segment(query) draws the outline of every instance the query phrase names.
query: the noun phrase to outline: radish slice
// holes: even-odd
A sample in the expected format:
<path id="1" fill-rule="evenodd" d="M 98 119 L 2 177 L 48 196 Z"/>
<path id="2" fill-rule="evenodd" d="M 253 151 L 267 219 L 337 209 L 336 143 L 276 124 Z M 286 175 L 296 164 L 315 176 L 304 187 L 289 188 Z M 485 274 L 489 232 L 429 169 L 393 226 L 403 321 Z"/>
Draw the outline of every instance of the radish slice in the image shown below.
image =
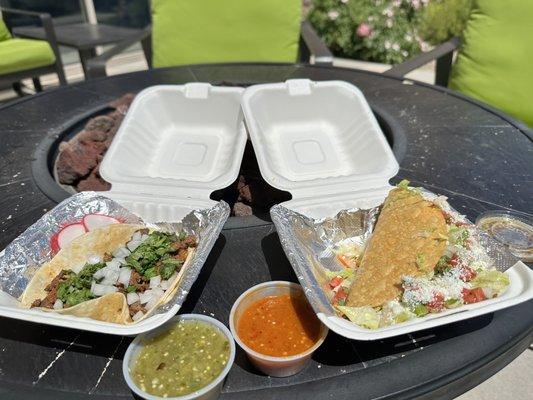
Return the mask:
<path id="1" fill-rule="evenodd" d="M 84 225 L 80 223 L 76 223 L 65 226 L 57 233 L 57 247 L 62 250 L 66 246 L 76 238 L 82 235 L 86 232 Z"/>
<path id="2" fill-rule="evenodd" d="M 120 222 L 116 219 L 107 215 L 95 214 L 84 215 L 82 222 L 88 232 L 108 225 L 113 224 L 119 223 Z"/>

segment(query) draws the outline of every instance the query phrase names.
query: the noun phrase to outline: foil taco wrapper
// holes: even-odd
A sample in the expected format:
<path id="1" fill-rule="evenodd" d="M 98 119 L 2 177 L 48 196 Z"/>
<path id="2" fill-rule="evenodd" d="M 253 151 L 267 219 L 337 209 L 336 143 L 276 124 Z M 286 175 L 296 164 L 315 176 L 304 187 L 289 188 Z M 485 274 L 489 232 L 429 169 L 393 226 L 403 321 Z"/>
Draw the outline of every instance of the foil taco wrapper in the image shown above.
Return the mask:
<path id="1" fill-rule="evenodd" d="M 341 211 L 331 218 L 315 219 L 306 216 L 281 205 L 277 205 L 271 208 L 270 213 L 277 230 L 282 246 L 312 307 L 317 314 L 322 313 L 327 316 L 337 315 L 328 296 L 327 284 L 329 284 L 328 271 L 341 271 L 343 267 L 336 258 L 336 252 L 340 247 L 348 244 L 356 246 L 362 250 L 370 237 L 378 218 L 381 206 L 366 209 L 354 208 Z M 482 259 L 500 271 L 505 271 L 519 261 L 501 244 L 479 229 L 474 229 L 472 236 L 479 242 L 486 252 L 477 256 Z M 420 189 L 424 198 L 437 203 L 442 208 L 457 220 L 472 223 L 450 206 L 445 197 Z"/>
<path id="2" fill-rule="evenodd" d="M 62 227 L 71 223 L 80 222 L 86 214 L 104 214 L 115 218 L 125 223 L 143 224 L 149 227 L 163 230 L 169 232 L 185 232 L 198 237 L 198 246 L 190 265 L 184 273 L 175 296 L 168 302 L 157 309 L 154 314 L 164 313 L 174 306 L 182 304 L 196 279 L 230 213 L 230 207 L 224 202 L 220 202 L 208 209 L 192 211 L 180 221 L 172 222 L 144 223 L 141 218 L 122 206 L 118 203 L 96 192 L 82 192 L 63 201 L 39 219 L 4 249 L 0 254 L 0 292 L 2 304 L 17 307 L 19 302 L 15 299 L 20 297 L 36 270 L 43 264 L 50 260 L 53 256 L 50 245 L 51 238 Z"/>

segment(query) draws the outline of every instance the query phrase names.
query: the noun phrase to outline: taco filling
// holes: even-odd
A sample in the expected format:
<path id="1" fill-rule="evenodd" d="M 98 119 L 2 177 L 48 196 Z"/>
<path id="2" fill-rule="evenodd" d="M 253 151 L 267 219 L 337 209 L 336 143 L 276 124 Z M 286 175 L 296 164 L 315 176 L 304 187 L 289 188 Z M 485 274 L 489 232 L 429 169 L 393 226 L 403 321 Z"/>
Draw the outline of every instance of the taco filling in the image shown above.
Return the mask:
<path id="1" fill-rule="evenodd" d="M 375 329 L 467 304 L 474 303 L 498 296 L 504 292 L 510 283 L 507 275 L 493 268 L 493 262 L 477 239 L 475 227 L 451 208 L 444 197 L 440 196 L 433 199 L 427 199 L 419 189 L 409 187 L 407 181 L 403 181 L 398 187 L 392 190 L 384 203 L 373 233 L 364 250 L 349 253 L 349 258 L 359 261 L 350 265 L 342 262 L 343 270 L 334 272 L 328 272 L 330 296 L 334 305 L 340 314 L 358 325 L 371 329 Z"/>
<path id="2" fill-rule="evenodd" d="M 197 240 L 194 236 L 156 231 L 150 232 L 146 227 L 135 231 L 128 242 L 111 252 L 105 252 L 103 256 L 91 255 L 82 268 L 63 269 L 44 287 L 45 297 L 35 299 L 30 307 L 40 307 L 57 310 L 63 310 L 110 294 L 121 293 L 126 297 L 129 315 L 136 322 L 158 304 L 175 283 L 177 277 L 190 253 L 197 245 Z"/>

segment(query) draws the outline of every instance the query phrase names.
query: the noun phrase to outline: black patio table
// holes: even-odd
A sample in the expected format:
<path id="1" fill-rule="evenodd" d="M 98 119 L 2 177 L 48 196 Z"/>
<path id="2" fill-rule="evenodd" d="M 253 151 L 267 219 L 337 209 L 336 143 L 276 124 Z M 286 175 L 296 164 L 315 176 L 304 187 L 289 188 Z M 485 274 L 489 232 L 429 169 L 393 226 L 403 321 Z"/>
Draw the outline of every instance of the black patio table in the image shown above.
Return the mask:
<path id="1" fill-rule="evenodd" d="M 96 56 L 96 47 L 121 42 L 142 31 L 140 30 L 131 28 L 102 24 L 80 23 L 72 23 L 74 24 L 56 25 L 54 28 L 58 44 L 74 48 L 78 51 L 84 73 L 86 74 L 86 65 L 88 60 Z M 13 29 L 14 34 L 19 37 L 46 40 L 44 29 L 37 26 L 21 26 Z"/>
<path id="2" fill-rule="evenodd" d="M 178 84 L 193 81 L 244 84 L 280 81 L 293 78 L 309 78 L 315 80 L 344 80 L 359 86 L 374 109 L 388 118 L 393 128 L 393 147 L 402 167 L 394 182 L 404 178 L 449 197 L 452 204 L 472 220 L 484 210 L 501 209 L 533 214 L 533 147 L 531 134 L 526 128 L 493 110 L 445 89 L 362 71 L 328 67 L 264 64 L 187 66 L 147 71 L 107 78 L 49 91 L 0 107 L 0 249 L 5 246 L 55 204 L 36 185 L 31 166 L 41 143 L 59 136 L 72 122 L 123 94 L 158 84 Z M 472 388 L 502 368 L 527 348 L 533 338 L 533 301 L 501 311 L 434 329 L 374 342 L 350 341 L 331 332 L 306 369 L 299 374 L 289 378 L 270 378 L 255 371 L 240 349 L 224 386 L 222 399 L 327 399 L 404 399 L 409 398 L 450 399 Z M 122 358 L 131 338 L 84 332 L 0 318 L 0 397 L 14 399 L 97 399 L 128 398 L 132 396 L 122 377 Z M 235 299 L 249 287 L 267 280 L 297 280 L 281 248 L 274 226 L 266 219 L 231 219 L 222 233 L 180 312 L 205 313 L 227 323 L 230 309 Z"/>

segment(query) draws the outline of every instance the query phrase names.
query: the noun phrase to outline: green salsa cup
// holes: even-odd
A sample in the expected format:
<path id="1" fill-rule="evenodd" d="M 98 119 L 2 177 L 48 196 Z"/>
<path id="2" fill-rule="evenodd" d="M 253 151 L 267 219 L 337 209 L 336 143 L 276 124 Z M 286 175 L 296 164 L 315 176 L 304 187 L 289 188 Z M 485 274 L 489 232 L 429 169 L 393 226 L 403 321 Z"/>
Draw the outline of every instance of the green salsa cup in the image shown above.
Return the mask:
<path id="1" fill-rule="evenodd" d="M 159 335 L 167 330 L 177 322 L 182 321 L 196 321 L 207 324 L 215 328 L 227 338 L 230 347 L 228 360 L 224 368 L 216 378 L 199 390 L 181 396 L 165 398 L 172 400 L 191 400 L 195 399 L 208 400 L 215 399 L 219 396 L 224 380 L 232 366 L 235 356 L 235 343 L 231 333 L 222 323 L 215 319 L 201 314 L 185 314 L 175 316 L 165 324 L 147 333 L 137 336 L 128 347 L 123 360 L 123 375 L 130 389 L 139 396 L 148 400 L 159 400 L 164 398 L 162 397 L 148 393 L 140 388 L 135 382 L 131 372 L 146 340 Z"/>

